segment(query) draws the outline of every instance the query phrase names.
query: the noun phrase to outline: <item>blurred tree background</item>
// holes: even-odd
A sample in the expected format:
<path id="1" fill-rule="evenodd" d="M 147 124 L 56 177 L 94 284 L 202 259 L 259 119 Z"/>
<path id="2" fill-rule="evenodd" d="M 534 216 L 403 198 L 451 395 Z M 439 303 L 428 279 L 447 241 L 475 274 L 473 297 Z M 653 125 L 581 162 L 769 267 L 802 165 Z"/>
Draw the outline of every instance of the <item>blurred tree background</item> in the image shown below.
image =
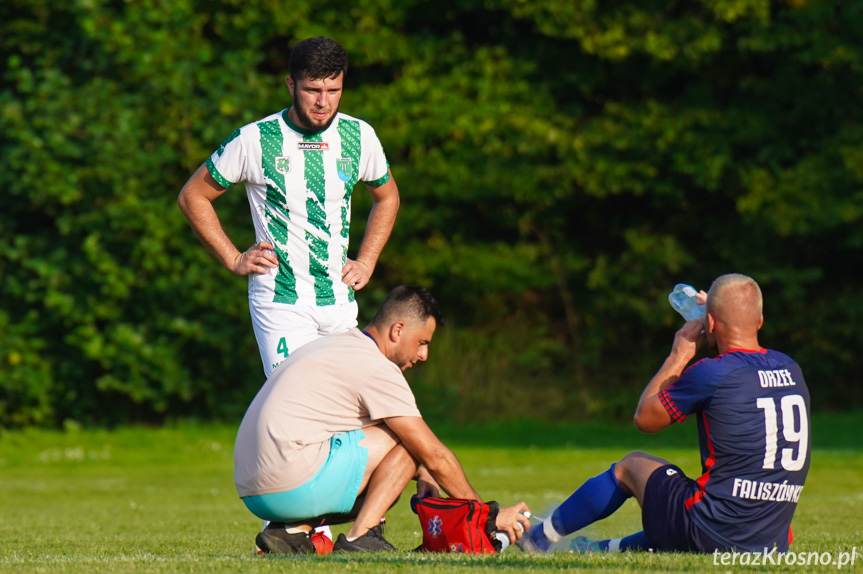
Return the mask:
<path id="1" fill-rule="evenodd" d="M 149 423 L 184 417 L 238 421 L 263 379 L 247 309 L 245 280 L 232 276 L 205 253 L 175 205 L 184 181 L 235 128 L 290 105 L 284 82 L 291 46 L 307 36 L 328 35 L 344 44 L 351 60 L 341 110 L 371 122 L 380 136 L 402 193 L 402 212 L 370 285 L 358 294 L 362 326 L 391 287 L 406 282 L 427 285 L 441 301 L 450 323 L 435 336 L 430 361 L 408 373 L 422 409 L 431 420 L 629 417 L 641 390 L 664 358 L 680 321 L 665 296 L 678 281 L 706 289 L 717 274 L 741 271 L 760 281 L 765 297 L 764 345 L 785 351 L 802 363 L 817 410 L 863 407 L 856 357 L 862 347 L 861 254 L 863 235 L 863 3 L 840 0 L 649 0 L 614 2 L 558 0 L 314 0 L 173 0 L 7 0 L 0 4 L 0 278 L 0 426 Z M 241 250 L 254 241 L 244 189 L 237 185 L 215 203 L 223 223 Z M 361 237 L 370 199 L 361 186 L 354 195 L 353 252 Z"/>

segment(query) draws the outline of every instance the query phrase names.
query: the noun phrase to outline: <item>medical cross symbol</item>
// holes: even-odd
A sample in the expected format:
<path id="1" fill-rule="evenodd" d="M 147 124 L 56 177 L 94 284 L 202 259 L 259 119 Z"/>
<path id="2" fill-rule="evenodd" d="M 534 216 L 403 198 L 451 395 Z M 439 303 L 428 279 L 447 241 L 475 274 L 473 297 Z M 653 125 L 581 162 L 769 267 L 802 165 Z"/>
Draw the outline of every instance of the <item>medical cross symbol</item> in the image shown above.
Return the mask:
<path id="1" fill-rule="evenodd" d="M 441 532 L 441 528 L 442 522 L 437 514 L 431 520 L 430 518 L 428 522 L 429 526 L 428 531 L 435 539 Z"/>

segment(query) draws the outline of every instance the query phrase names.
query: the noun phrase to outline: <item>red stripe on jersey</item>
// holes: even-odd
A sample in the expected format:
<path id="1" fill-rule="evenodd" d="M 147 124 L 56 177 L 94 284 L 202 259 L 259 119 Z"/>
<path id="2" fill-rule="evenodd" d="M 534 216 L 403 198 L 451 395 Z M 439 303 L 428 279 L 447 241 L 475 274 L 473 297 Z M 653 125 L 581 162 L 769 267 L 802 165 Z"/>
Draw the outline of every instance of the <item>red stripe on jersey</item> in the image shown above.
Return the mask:
<path id="1" fill-rule="evenodd" d="M 686 415 L 682 413 L 671 398 L 668 392 L 668 388 L 659 392 L 657 396 L 661 403 L 672 419 L 676 422 L 681 423 L 685 421 Z"/>
<path id="2" fill-rule="evenodd" d="M 727 355 L 727 354 L 736 352 L 745 353 L 766 354 L 767 350 L 768 349 L 759 347 L 759 350 L 737 349 L 729 349 L 724 353 L 717 356 L 720 357 Z"/>
<path id="3" fill-rule="evenodd" d="M 792 530 L 791 524 L 789 524 L 788 539 L 788 545 L 790 546 L 793 541 L 794 538 Z"/>
<path id="4" fill-rule="evenodd" d="M 698 502 L 700 502 L 703 498 L 704 493 L 702 491 L 698 491 L 689 499 L 685 503 L 685 507 L 688 511 L 691 506 Z"/>
<path id="5" fill-rule="evenodd" d="M 704 466 L 706 470 L 697 481 L 700 490 L 685 502 L 685 507 L 687 510 L 696 503 L 702 500 L 706 491 L 706 485 L 709 480 L 710 471 L 715 462 L 715 457 L 714 446 L 712 442 L 708 425 L 706 418 L 703 418 L 705 433 L 709 454 Z"/>

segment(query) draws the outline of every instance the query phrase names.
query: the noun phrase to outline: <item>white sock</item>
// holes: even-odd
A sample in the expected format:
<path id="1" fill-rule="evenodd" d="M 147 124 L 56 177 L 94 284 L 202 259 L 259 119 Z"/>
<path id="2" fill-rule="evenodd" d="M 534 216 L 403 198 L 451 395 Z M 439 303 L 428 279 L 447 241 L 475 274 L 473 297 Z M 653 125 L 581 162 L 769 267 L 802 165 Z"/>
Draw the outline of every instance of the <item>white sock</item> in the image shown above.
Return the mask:
<path id="1" fill-rule="evenodd" d="M 620 546 L 622 539 L 620 538 L 610 539 L 609 542 L 607 552 L 620 552 Z"/>
<path id="2" fill-rule="evenodd" d="M 542 524 L 543 528 L 543 532 L 545 536 L 552 544 L 557 542 L 561 540 L 562 536 L 556 531 L 552 524 L 552 517 L 550 516 L 544 520 Z"/>

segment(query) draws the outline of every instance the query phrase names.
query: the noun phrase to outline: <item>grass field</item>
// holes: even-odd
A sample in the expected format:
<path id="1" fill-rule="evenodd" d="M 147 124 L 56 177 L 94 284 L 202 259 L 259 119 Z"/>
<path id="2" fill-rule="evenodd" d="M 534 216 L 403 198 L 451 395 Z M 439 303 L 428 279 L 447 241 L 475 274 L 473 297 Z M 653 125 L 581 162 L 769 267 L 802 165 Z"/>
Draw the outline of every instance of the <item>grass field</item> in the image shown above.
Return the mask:
<path id="1" fill-rule="evenodd" d="M 385 555 L 305 557 L 259 557 L 252 554 L 254 536 L 261 525 L 237 499 L 232 480 L 233 427 L 181 425 L 170 428 L 126 428 L 110 432 L 74 430 L 65 433 L 33 430 L 0 434 L 0 509 L 0 572 L 336 572 L 547 572 L 574 567 L 606 572 L 683 571 L 714 572 L 749 571 L 835 571 L 836 565 L 743 567 L 715 565 L 713 555 L 649 554 L 583 555 L 561 552 L 546 556 L 528 556 L 511 547 L 500 556 L 426 555 L 402 551 Z M 510 504 L 522 499 L 541 516 L 581 483 L 636 447 L 671 459 L 693 477 L 699 474 L 694 424 L 690 422 L 654 436 L 645 436 L 624 425 L 549 425 L 523 422 L 478 428 L 437 428 L 439 434 L 461 459 L 475 488 L 486 498 Z M 863 414 L 813 416 L 813 453 L 811 471 L 795 517 L 793 552 L 829 552 L 836 561 L 840 552 L 858 549 L 854 566 L 846 565 L 841 571 L 863 571 Z M 400 549 L 414 548 L 421 540 L 419 524 L 407 505 L 410 489 L 388 516 L 386 537 Z M 638 507 L 631 499 L 612 517 L 587 529 L 587 536 L 618 536 L 641 530 Z"/>

